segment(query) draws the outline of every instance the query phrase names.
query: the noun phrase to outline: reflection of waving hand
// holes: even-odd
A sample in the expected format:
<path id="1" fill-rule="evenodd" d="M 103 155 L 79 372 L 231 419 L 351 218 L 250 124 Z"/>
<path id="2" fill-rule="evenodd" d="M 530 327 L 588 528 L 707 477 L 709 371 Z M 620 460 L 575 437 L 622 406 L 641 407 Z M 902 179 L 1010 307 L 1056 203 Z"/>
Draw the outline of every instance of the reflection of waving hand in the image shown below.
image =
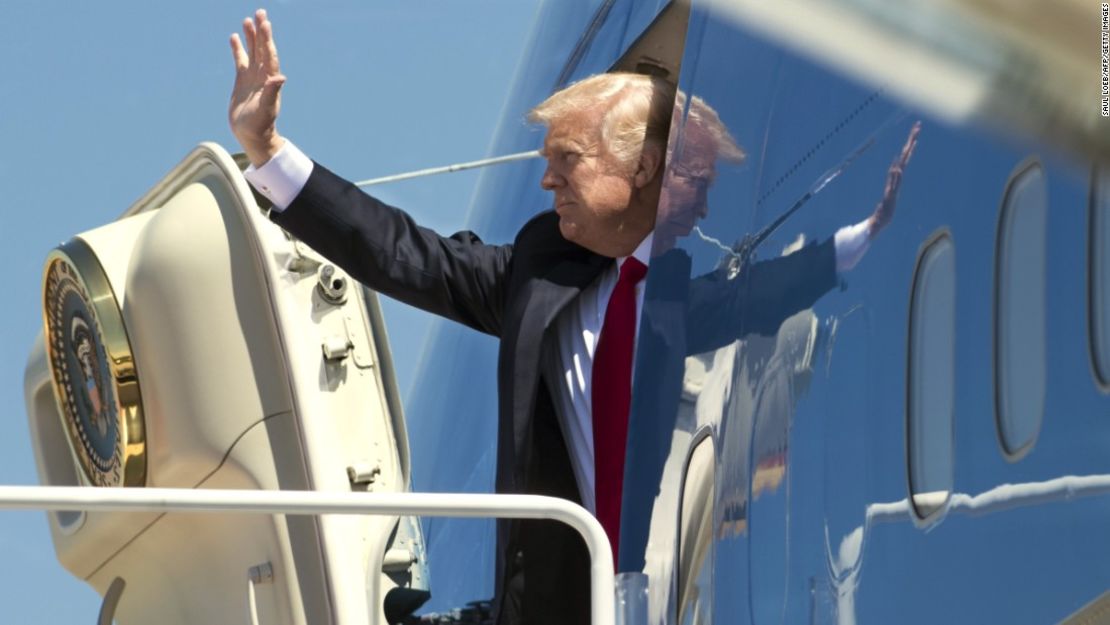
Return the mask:
<path id="1" fill-rule="evenodd" d="M 889 167 L 887 180 L 883 196 L 870 219 L 868 234 L 869 238 L 873 239 L 889 224 L 893 217 L 898 193 L 903 173 L 909 162 L 916 145 L 922 122 L 918 121 L 912 127 L 902 150 Z"/>
<path id="2" fill-rule="evenodd" d="M 257 167 L 269 161 L 285 142 L 276 132 L 276 122 L 280 109 L 280 90 L 286 79 L 280 72 L 278 57 L 271 24 L 264 10 L 259 9 L 253 19 L 247 17 L 242 24 L 246 42 L 245 50 L 237 34 L 231 36 L 230 41 L 236 69 L 236 76 L 229 108 L 229 121 L 232 130 L 253 164 Z"/>

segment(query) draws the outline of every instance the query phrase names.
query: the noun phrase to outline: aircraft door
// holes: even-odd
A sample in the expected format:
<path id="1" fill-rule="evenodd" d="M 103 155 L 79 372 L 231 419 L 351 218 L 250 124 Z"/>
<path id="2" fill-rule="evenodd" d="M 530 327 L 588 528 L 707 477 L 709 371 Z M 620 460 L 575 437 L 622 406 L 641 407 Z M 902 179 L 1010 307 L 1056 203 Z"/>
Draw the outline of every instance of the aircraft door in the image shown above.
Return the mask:
<path id="1" fill-rule="evenodd" d="M 234 160 L 219 146 L 203 143 L 115 222 L 79 235 L 48 256 L 44 280 L 45 334 L 30 357 L 24 379 L 40 479 L 49 485 L 361 491 L 397 492 L 408 488 L 407 445 L 375 296 L 354 288 L 343 273 L 272 224 L 259 210 Z M 64 567 L 110 598 L 110 612 L 119 623 L 235 622 L 254 612 L 262 623 L 384 623 L 387 599 L 398 586 L 413 592 L 391 595 L 394 620 L 419 605 L 427 579 L 420 527 L 411 521 L 380 517 L 220 514 L 62 513 L 48 515 L 57 555 Z"/>

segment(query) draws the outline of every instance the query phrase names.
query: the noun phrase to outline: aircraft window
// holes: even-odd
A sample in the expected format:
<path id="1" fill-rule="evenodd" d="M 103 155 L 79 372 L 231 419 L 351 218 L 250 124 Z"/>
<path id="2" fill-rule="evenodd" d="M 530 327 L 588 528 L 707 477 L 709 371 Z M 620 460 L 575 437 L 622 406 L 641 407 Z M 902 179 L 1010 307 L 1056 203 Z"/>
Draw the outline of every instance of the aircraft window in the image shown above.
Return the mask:
<path id="1" fill-rule="evenodd" d="M 995 406 L 998 432 L 1003 450 L 1012 461 L 1020 458 L 1033 447 L 1043 417 L 1046 379 L 1046 303 L 1045 296 L 1047 196 L 1043 170 L 1039 162 L 1031 160 L 1019 166 L 1009 181 L 1003 199 L 998 228 L 995 292 Z"/>
<path id="2" fill-rule="evenodd" d="M 929 520 L 945 507 L 953 484 L 953 447 L 955 312 L 955 250 L 951 237 L 945 230 L 932 236 L 920 252 L 915 271 L 910 303 L 907 402 L 907 445 L 911 499 L 916 514 L 923 520 Z"/>
<path id="3" fill-rule="evenodd" d="M 1092 173 L 1089 205 L 1088 278 L 1089 324 L 1092 365 L 1097 382 L 1104 392 L 1110 392 L 1110 168 L 1100 168 Z"/>

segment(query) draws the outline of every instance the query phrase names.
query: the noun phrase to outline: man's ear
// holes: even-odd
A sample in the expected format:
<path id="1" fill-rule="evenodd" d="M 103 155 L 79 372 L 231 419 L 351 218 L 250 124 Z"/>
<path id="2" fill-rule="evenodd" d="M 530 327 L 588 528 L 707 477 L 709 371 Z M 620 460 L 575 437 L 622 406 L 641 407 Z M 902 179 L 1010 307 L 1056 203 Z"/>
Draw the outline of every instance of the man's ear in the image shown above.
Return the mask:
<path id="1" fill-rule="evenodd" d="M 633 180 L 634 184 L 636 188 L 644 188 L 654 180 L 662 172 L 663 166 L 663 149 L 658 145 L 651 143 L 645 143 L 638 160 L 637 167 Z"/>

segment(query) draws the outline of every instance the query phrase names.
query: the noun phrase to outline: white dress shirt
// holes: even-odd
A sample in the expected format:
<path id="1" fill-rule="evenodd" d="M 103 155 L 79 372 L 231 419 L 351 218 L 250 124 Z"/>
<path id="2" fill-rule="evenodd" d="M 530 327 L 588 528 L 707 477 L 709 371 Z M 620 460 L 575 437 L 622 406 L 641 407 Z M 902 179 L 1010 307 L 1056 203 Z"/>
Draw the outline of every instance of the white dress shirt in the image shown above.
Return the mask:
<path id="1" fill-rule="evenodd" d="M 253 187 L 273 204 L 273 210 L 282 211 L 290 205 L 303 188 L 311 174 L 315 163 L 300 150 L 291 141 L 287 141 L 269 161 L 259 168 L 255 168 L 252 163 L 244 172 L 244 176 Z"/>
<path id="2" fill-rule="evenodd" d="M 550 390 L 560 418 L 560 423 L 578 485 L 583 506 L 595 514 L 594 465 L 594 451 L 592 421 L 592 364 L 608 304 L 619 277 L 619 269 L 628 257 L 623 257 L 603 271 L 599 277 L 581 292 L 577 299 L 561 311 L 554 321 L 554 333 L 549 333 L 544 346 L 541 365 L 544 378 L 554 385 Z M 634 338 L 638 339 L 646 282 L 646 278 L 635 285 L 636 327 Z M 634 251 L 632 256 L 649 268 L 653 234 L 649 234 Z M 633 353 L 633 380 L 635 376 L 635 353 Z"/>
<path id="3" fill-rule="evenodd" d="M 619 258 L 555 318 L 555 333 L 549 335 L 542 351 L 542 376 L 558 387 L 551 390 L 584 507 L 595 512 L 594 479 L 594 457 L 591 409 L 591 383 L 593 358 L 610 297 L 618 279 L 620 266 L 626 258 Z M 248 167 L 244 174 L 249 183 L 273 204 L 273 210 L 282 211 L 290 205 L 307 182 L 315 164 L 288 140 L 274 157 L 260 168 Z M 841 273 L 852 269 L 862 258 L 869 246 L 868 220 L 841 228 L 834 236 L 837 271 Z M 649 234 L 631 255 L 649 267 L 653 233 Z M 646 279 L 636 285 L 636 337 L 638 337 Z"/>

